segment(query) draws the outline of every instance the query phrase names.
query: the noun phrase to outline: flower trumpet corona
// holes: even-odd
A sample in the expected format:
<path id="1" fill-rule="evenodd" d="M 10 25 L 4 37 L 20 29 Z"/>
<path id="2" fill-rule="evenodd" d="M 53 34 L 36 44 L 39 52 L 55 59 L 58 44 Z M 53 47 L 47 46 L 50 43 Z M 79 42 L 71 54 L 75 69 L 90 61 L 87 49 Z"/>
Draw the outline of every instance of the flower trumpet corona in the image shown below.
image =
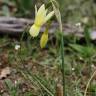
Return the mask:
<path id="1" fill-rule="evenodd" d="M 44 24 L 50 19 L 52 19 L 50 18 L 54 15 L 54 11 L 51 12 L 47 14 L 47 9 L 45 9 L 45 5 L 43 4 L 38 10 L 37 12 L 37 7 L 35 5 L 35 19 L 34 23 L 31 27 L 29 31 L 29 32 L 32 37 L 36 37 L 39 33 L 40 30 L 43 24 Z"/>

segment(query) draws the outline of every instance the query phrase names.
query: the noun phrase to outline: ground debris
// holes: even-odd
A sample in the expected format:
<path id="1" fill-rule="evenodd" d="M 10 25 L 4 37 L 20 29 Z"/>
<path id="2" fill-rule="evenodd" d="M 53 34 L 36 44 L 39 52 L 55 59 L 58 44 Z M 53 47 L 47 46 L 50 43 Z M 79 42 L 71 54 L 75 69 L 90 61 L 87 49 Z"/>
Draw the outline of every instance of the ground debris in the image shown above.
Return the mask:
<path id="1" fill-rule="evenodd" d="M 3 68 L 0 74 L 0 79 L 4 79 L 5 78 L 9 75 L 10 75 L 11 72 L 10 67 L 7 67 Z"/>

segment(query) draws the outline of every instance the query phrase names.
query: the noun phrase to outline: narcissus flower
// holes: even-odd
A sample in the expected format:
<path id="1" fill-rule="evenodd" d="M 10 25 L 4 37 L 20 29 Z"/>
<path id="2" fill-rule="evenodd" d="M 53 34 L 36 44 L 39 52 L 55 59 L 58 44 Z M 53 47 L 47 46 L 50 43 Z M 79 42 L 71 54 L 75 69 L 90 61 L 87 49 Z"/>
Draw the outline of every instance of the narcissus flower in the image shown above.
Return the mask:
<path id="1" fill-rule="evenodd" d="M 43 33 L 40 40 L 40 47 L 43 48 L 46 46 L 48 39 L 48 29 L 46 29 L 44 33 L 43 31 Z"/>
<path id="2" fill-rule="evenodd" d="M 34 23 L 31 27 L 29 31 L 29 32 L 32 37 L 36 37 L 39 33 L 42 26 L 44 24 L 50 19 L 52 19 L 50 18 L 54 15 L 54 11 L 51 12 L 47 14 L 47 9 L 45 9 L 45 5 L 43 4 L 38 10 L 37 12 L 37 7 L 35 5 L 35 19 Z"/>

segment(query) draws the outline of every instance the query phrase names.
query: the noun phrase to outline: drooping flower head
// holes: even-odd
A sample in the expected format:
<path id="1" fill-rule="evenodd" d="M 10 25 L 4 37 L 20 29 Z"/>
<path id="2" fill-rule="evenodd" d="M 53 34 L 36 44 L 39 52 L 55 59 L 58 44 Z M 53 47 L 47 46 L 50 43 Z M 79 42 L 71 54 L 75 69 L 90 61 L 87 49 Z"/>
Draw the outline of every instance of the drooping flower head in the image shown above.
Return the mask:
<path id="1" fill-rule="evenodd" d="M 29 31 L 29 32 L 32 37 L 36 37 L 39 33 L 42 26 L 44 24 L 50 19 L 52 19 L 50 18 L 54 15 L 54 11 L 51 12 L 47 14 L 47 9 L 45 9 L 45 5 L 43 4 L 38 10 L 37 12 L 37 7 L 35 5 L 35 19 L 34 23 L 31 27 Z"/>

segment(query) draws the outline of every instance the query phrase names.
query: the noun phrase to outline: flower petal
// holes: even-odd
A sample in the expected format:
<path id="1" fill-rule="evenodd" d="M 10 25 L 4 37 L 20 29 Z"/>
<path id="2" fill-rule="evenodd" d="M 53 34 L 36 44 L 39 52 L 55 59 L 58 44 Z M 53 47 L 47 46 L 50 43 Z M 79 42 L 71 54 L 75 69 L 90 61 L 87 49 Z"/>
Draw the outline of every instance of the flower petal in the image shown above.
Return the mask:
<path id="1" fill-rule="evenodd" d="M 35 20 L 35 24 L 39 26 L 42 26 L 44 22 L 45 19 L 43 19 L 47 16 L 46 15 L 45 5 L 43 4 L 39 9 L 36 15 Z"/>
<path id="2" fill-rule="evenodd" d="M 35 4 L 35 17 L 37 14 L 37 6 Z"/>
<path id="3" fill-rule="evenodd" d="M 48 32 L 45 31 L 42 36 L 40 40 L 40 47 L 43 48 L 45 47 L 48 41 Z"/>
<path id="4" fill-rule="evenodd" d="M 50 18 L 54 15 L 54 11 L 50 12 L 46 17 L 45 20 L 44 24 L 45 23 L 50 19 L 52 19 Z"/>
<path id="5" fill-rule="evenodd" d="M 29 31 L 29 32 L 32 37 L 36 37 L 39 33 L 40 29 L 40 27 L 39 27 L 34 24 L 33 24 Z"/>

